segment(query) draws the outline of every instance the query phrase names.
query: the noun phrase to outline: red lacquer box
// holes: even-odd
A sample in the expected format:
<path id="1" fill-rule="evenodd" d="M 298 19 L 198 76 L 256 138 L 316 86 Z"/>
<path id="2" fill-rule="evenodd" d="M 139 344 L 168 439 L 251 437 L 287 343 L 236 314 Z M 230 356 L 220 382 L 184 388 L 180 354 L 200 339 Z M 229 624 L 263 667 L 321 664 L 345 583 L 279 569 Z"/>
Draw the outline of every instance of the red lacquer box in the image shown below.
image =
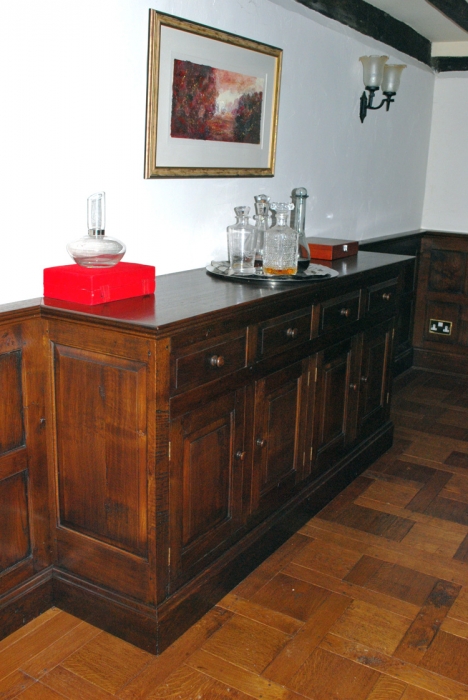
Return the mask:
<path id="1" fill-rule="evenodd" d="M 44 269 L 44 296 L 89 305 L 95 305 L 117 300 L 153 294 L 155 290 L 155 266 L 132 263 L 119 262 L 115 267 L 105 268 L 86 268 L 76 264 L 48 268 Z"/>
<path id="2" fill-rule="evenodd" d="M 327 238 L 306 238 L 309 247 L 311 258 L 318 259 L 331 260 L 351 256 L 357 254 L 359 245 L 358 241 L 347 240 Z"/>

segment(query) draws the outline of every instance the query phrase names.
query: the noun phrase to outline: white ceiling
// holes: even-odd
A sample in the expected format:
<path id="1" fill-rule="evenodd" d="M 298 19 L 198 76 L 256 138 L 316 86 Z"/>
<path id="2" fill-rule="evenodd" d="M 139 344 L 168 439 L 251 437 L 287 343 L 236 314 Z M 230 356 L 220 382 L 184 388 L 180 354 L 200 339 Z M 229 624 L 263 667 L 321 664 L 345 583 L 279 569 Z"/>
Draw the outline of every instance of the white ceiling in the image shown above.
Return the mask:
<path id="1" fill-rule="evenodd" d="M 425 0 L 366 0 L 366 2 L 386 12 L 395 18 L 410 26 L 433 43 L 433 55 L 466 55 L 466 47 L 461 47 L 460 42 L 468 42 L 468 33 L 462 29 Z M 447 42 L 453 46 L 446 46 Z M 438 47 L 439 43 L 444 45 Z"/>

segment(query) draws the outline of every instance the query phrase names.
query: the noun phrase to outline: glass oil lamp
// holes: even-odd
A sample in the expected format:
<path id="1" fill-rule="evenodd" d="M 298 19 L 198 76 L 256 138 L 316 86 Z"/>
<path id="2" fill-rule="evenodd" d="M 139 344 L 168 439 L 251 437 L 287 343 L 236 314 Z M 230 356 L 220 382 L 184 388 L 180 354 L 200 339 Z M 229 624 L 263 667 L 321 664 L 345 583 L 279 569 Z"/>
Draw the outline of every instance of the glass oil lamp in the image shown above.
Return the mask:
<path id="1" fill-rule="evenodd" d="M 87 201 L 88 223 L 88 235 L 68 244 L 67 251 L 77 264 L 89 268 L 105 268 L 115 266 L 121 259 L 125 253 L 126 249 L 125 245 L 117 239 L 105 235 L 105 218 L 106 212 L 104 192 L 99 192 L 90 196 Z"/>

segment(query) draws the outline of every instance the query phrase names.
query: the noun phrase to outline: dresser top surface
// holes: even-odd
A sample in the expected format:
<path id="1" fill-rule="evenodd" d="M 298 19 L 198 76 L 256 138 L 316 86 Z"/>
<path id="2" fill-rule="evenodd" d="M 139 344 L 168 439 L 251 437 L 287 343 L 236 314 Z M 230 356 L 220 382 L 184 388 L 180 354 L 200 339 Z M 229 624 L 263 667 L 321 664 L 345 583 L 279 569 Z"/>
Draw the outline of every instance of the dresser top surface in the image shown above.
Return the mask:
<path id="1" fill-rule="evenodd" d="M 149 329 L 160 330 L 175 324 L 211 314 L 250 305 L 260 302 L 280 302 L 285 295 L 297 297 L 298 303 L 325 289 L 331 292 L 336 289 L 338 295 L 344 282 L 355 281 L 365 285 L 366 275 L 387 268 L 398 268 L 400 264 L 413 258 L 408 256 L 359 251 L 357 255 L 333 261 L 330 265 L 339 273 L 339 277 L 295 285 L 287 284 L 270 287 L 262 284 L 233 282 L 208 275 L 204 268 L 163 275 L 156 278 L 156 290 L 154 295 L 139 297 L 90 306 L 48 298 L 42 299 L 42 311 L 44 315 L 77 316 L 128 326 L 137 326 Z"/>

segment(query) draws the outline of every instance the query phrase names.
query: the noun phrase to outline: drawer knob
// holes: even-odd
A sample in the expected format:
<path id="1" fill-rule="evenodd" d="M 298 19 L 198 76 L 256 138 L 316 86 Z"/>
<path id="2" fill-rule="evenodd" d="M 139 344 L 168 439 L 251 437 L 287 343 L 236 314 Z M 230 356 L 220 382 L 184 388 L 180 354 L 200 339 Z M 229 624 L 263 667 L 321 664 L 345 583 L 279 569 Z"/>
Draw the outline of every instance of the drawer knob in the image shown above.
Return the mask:
<path id="1" fill-rule="evenodd" d="M 388 301 L 390 300 L 392 296 L 391 293 L 387 292 L 384 292 L 382 295 L 382 299 L 386 301 Z"/>
<path id="2" fill-rule="evenodd" d="M 354 391 L 357 391 L 358 385 L 355 383 L 351 383 L 349 386 L 350 389 Z"/>
<path id="3" fill-rule="evenodd" d="M 368 377 L 366 377 L 362 376 L 361 379 L 361 383 L 366 384 L 368 381 Z"/>
<path id="4" fill-rule="evenodd" d="M 246 452 L 241 450 L 238 450 L 235 455 L 236 459 L 237 459 L 240 461 L 244 461 L 246 454 Z"/>
<path id="5" fill-rule="evenodd" d="M 221 355 L 214 355 L 210 358 L 210 362 L 211 366 L 219 368 L 223 367 L 225 363 L 225 358 Z"/>
<path id="6" fill-rule="evenodd" d="M 256 442 L 257 446 L 261 448 L 265 447 L 266 443 L 266 440 L 262 438 L 257 438 Z"/>
<path id="7" fill-rule="evenodd" d="M 340 311 L 340 315 L 345 317 L 347 318 L 349 317 L 351 313 L 351 309 L 347 308 L 342 308 Z"/>
<path id="8" fill-rule="evenodd" d="M 295 339 L 298 335 L 299 332 L 297 328 L 288 328 L 286 332 L 286 336 L 291 339 Z"/>

